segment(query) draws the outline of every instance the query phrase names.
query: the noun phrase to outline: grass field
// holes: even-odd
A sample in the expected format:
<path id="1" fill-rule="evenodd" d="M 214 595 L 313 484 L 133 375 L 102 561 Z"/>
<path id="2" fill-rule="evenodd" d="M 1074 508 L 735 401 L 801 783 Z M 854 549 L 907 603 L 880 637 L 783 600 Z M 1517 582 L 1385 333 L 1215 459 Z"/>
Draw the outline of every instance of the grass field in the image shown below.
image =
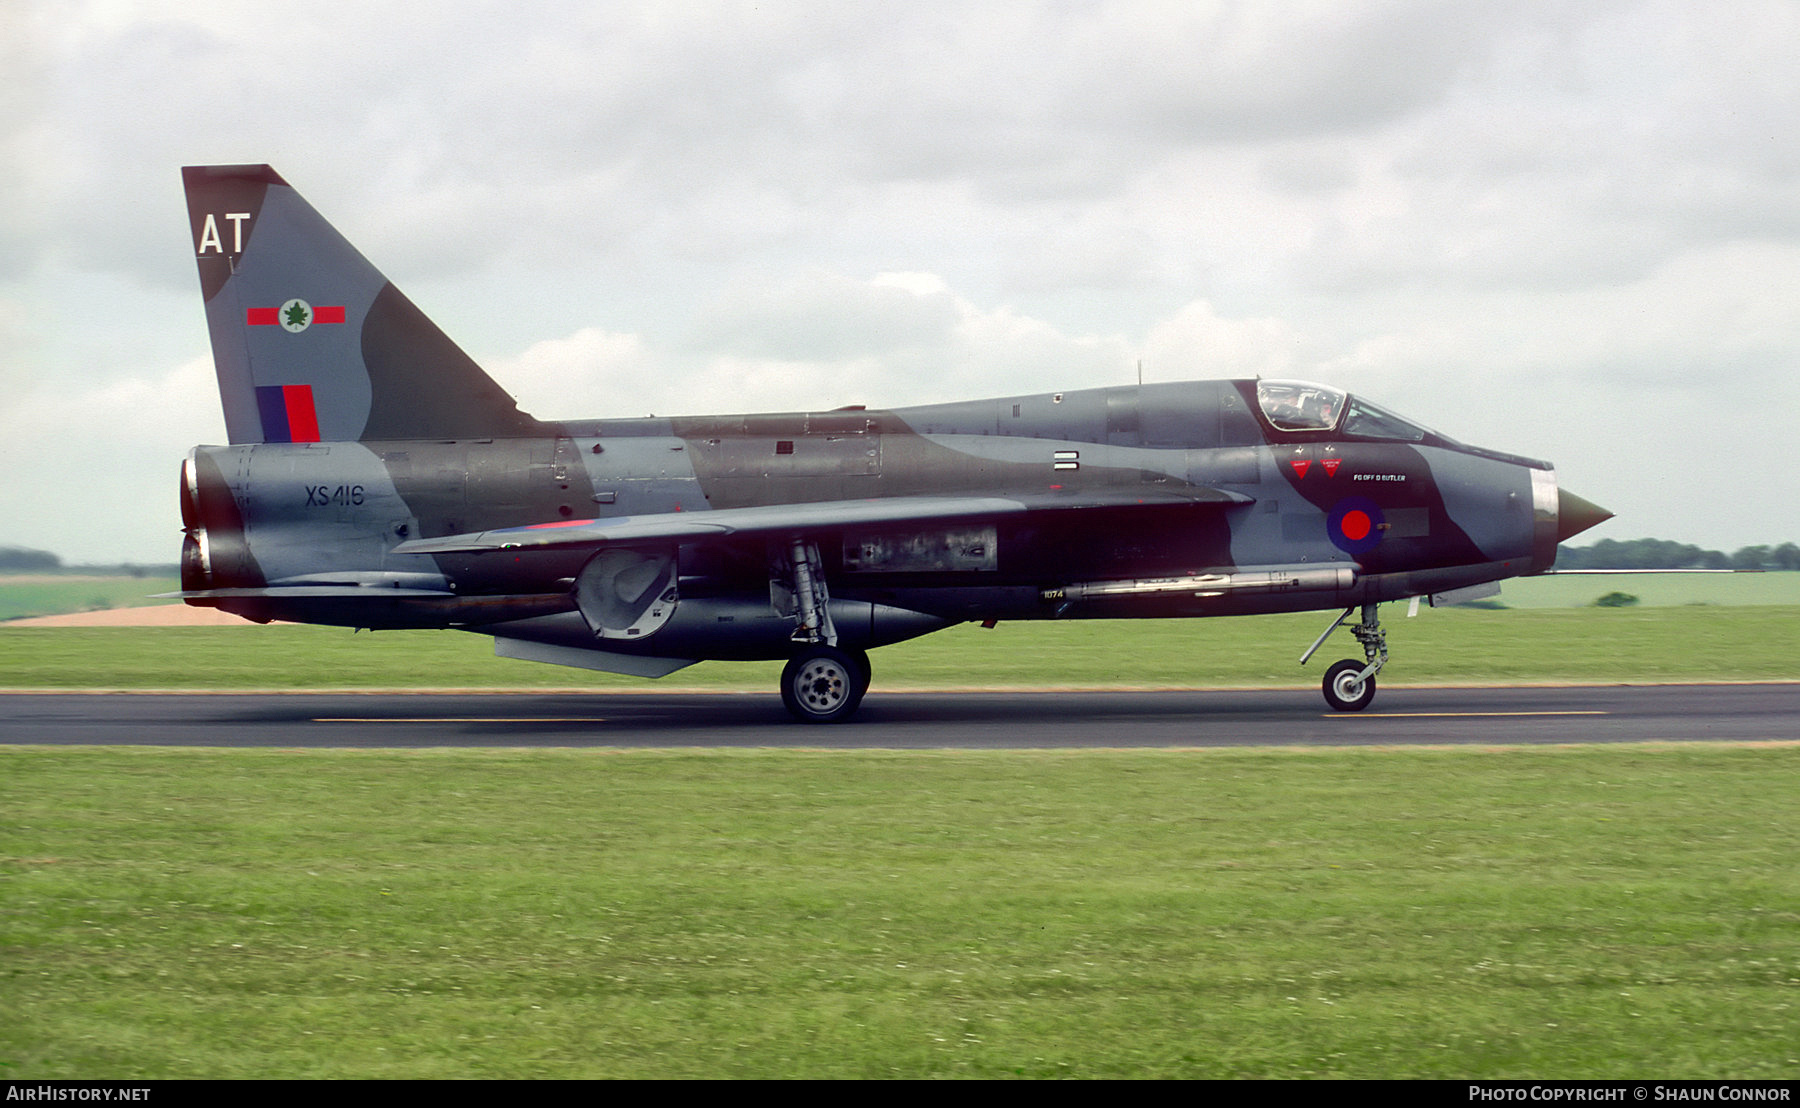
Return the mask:
<path id="1" fill-rule="evenodd" d="M 151 600 L 150 595 L 178 590 L 181 586 L 176 578 L 53 574 L 0 575 L 0 621 L 34 616 L 53 615 L 108 608 L 135 607 L 168 602 Z"/>
<path id="2" fill-rule="evenodd" d="M 1617 591 L 1636 597 L 1642 607 L 1701 605 L 1721 606 L 1800 605 L 1800 572 L 1769 572 L 1765 573 L 1645 573 L 1565 574 L 1515 579 L 1503 582 L 1500 603 L 1511 608 L 1582 607 L 1592 605 L 1600 596 Z"/>
<path id="3" fill-rule="evenodd" d="M 1794 1029 L 1800 982 L 1800 814 L 1792 800 L 1800 748 L 1666 747 L 1485 750 L 949 753 L 0 750 L 0 1071 L 10 1078 L 303 1077 L 1793 1077 L 1800 1069 Z"/>
<path id="4" fill-rule="evenodd" d="M 1799 746 L 1691 746 L 1415 750 L 974 752 L 243 751 L 0 748 L 0 1078 L 241 1077 L 1794 1077 L 1800 980 Z M 0 688 L 774 687 L 774 664 L 704 663 L 658 683 L 497 659 L 481 636 L 251 626 L 184 629 L 0 629 Z M 1385 683 L 1800 679 L 1800 605 L 1681 604 L 1620 609 L 1383 611 L 1395 653 Z M 1347 640 L 1303 670 L 1294 663 L 1327 615 L 964 627 L 877 652 L 875 688 L 1311 685 Z M 1611 578 L 1542 581 L 1605 593 Z"/>

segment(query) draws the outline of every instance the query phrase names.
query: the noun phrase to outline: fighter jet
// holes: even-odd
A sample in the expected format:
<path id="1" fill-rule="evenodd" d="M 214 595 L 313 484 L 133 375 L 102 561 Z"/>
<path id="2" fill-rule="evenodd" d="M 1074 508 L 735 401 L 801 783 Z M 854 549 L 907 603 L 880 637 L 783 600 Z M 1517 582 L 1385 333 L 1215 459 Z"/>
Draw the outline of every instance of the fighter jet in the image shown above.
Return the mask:
<path id="1" fill-rule="evenodd" d="M 1345 624 L 1363 653 L 1328 668 L 1322 692 L 1335 710 L 1365 709 L 1388 654 L 1380 603 L 1471 594 L 1552 567 L 1558 544 L 1611 514 L 1559 487 L 1550 463 L 1465 445 L 1339 388 L 1291 380 L 1216 380 L 1051 392 L 884 410 L 855 406 L 799 413 L 548 421 L 529 415 L 268 165 L 185 167 L 190 224 L 230 445 L 194 447 L 180 468 L 182 599 L 245 617 L 376 629 L 448 628 L 490 635 L 500 656 L 657 678 L 704 659 L 785 659 L 780 695 L 797 720 L 830 724 L 854 715 L 870 683 L 869 650 L 969 621 L 1148 618 L 1342 610 L 1300 662 Z"/>

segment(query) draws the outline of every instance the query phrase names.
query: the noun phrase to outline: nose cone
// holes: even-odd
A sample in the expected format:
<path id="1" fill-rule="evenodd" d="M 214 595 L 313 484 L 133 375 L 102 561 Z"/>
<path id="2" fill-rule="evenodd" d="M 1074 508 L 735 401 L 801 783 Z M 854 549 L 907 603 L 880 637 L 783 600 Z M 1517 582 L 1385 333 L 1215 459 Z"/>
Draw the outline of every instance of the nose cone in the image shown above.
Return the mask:
<path id="1" fill-rule="evenodd" d="M 1613 513 L 1579 496 L 1558 487 L 1557 541 L 1561 543 L 1613 517 Z"/>

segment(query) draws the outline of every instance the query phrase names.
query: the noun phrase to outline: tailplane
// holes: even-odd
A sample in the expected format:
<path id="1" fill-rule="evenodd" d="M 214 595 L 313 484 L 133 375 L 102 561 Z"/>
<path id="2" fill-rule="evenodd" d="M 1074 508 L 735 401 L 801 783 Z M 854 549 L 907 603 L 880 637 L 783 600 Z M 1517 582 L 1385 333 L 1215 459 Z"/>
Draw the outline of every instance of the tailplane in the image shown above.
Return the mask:
<path id="1" fill-rule="evenodd" d="M 230 443 L 517 437 L 549 433 L 551 428 L 519 410 L 512 398 L 267 165 L 184 167 L 183 172 L 192 234 Z"/>

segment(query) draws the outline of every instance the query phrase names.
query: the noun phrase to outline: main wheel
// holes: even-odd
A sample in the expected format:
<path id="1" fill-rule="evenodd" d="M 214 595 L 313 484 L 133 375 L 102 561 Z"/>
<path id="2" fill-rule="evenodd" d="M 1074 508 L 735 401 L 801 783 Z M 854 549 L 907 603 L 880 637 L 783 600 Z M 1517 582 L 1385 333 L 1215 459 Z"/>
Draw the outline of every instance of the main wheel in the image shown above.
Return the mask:
<path id="1" fill-rule="evenodd" d="M 1376 691 L 1376 682 L 1373 675 L 1358 679 L 1367 663 L 1346 659 L 1334 664 L 1327 672 L 1323 681 L 1322 691 L 1327 702 L 1334 710 L 1346 712 L 1361 711 L 1372 702 Z"/>
<path id="2" fill-rule="evenodd" d="M 856 710 L 867 687 L 866 671 L 851 654 L 830 646 L 812 646 L 803 650 L 786 664 L 781 679 L 781 691 L 784 704 L 794 717 L 803 722 L 819 724 L 840 722 L 850 717 Z"/>
<path id="3" fill-rule="evenodd" d="M 844 651 L 858 667 L 859 677 L 857 696 L 859 701 L 866 693 L 872 681 L 872 665 L 869 655 L 866 651 L 858 649 Z"/>

